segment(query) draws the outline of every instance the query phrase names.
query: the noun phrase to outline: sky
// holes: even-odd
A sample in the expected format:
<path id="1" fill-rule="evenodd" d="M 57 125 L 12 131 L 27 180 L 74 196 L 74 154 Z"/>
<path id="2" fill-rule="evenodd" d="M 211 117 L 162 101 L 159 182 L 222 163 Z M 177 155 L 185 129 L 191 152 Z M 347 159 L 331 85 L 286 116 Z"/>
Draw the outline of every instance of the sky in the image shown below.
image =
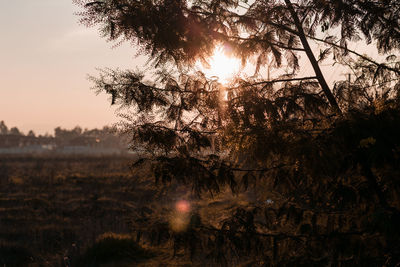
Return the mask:
<path id="1" fill-rule="evenodd" d="M 115 108 L 110 105 L 109 96 L 104 94 L 96 95 L 95 91 L 91 89 L 92 85 L 86 76 L 98 74 L 97 68 L 107 68 L 134 69 L 144 65 L 145 57 L 137 58 L 135 48 L 125 43 L 116 47 L 114 43 L 110 43 L 100 36 L 96 28 L 87 28 L 79 23 L 79 17 L 75 13 L 80 10 L 71 0 L 0 0 L 0 121 L 4 120 L 9 128 L 16 126 L 26 134 L 31 129 L 38 134 L 53 133 L 55 128 L 59 126 L 69 129 L 79 125 L 83 128 L 100 128 L 106 125 L 111 125 L 119 121 Z M 329 64 L 321 67 L 329 83 L 344 75 L 343 71 Z M 365 51 L 371 55 L 371 50 L 357 44 L 351 44 L 353 49 Z M 302 67 L 301 75 L 312 75 L 312 67 Z M 319 48 L 315 46 L 316 56 L 318 56 Z"/>
<path id="2" fill-rule="evenodd" d="M 55 127 L 59 126 L 70 129 L 78 125 L 84 128 L 98 128 L 118 122 L 115 108 L 111 107 L 106 94 L 96 95 L 95 91 L 91 90 L 92 84 L 87 78 L 88 74 L 95 75 L 99 72 L 95 69 L 107 67 L 125 69 L 133 69 L 144 64 L 144 59 L 135 57 L 135 49 L 127 44 L 116 47 L 100 36 L 95 28 L 87 28 L 79 23 L 79 18 L 75 13 L 80 10 L 70 0 L 0 0 L 0 121 L 4 120 L 9 128 L 16 126 L 26 134 L 32 128 L 36 134 L 53 134 Z"/>

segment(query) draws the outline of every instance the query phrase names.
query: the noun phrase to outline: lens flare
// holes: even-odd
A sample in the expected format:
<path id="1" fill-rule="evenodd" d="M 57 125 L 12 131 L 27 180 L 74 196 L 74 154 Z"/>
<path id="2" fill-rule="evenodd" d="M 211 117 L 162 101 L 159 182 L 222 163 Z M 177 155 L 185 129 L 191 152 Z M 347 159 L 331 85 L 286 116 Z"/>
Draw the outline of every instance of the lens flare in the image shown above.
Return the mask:
<path id="1" fill-rule="evenodd" d="M 171 214 L 169 222 L 170 226 L 171 229 L 176 232 L 181 232 L 186 230 L 190 222 L 190 216 L 191 206 L 189 202 L 185 200 L 180 200 L 175 203 L 175 208 Z"/>
<path id="2" fill-rule="evenodd" d="M 183 213 L 185 213 L 189 212 L 191 207 L 190 208 L 190 203 L 188 201 L 184 200 L 179 200 L 181 201 L 176 202 L 175 207 L 176 211 Z"/>

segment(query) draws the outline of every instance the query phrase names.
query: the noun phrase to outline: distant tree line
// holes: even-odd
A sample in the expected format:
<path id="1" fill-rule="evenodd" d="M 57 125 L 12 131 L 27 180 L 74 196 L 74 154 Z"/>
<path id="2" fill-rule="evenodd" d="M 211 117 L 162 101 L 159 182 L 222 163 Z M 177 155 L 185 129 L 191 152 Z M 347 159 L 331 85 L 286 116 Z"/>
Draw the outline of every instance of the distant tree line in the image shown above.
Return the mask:
<path id="1" fill-rule="evenodd" d="M 115 147 L 122 147 L 127 143 L 118 135 L 116 130 L 111 127 L 105 126 L 101 129 L 83 129 L 77 125 L 76 127 L 70 130 L 59 127 L 55 128 L 54 135 L 55 141 L 57 145 L 92 145 L 96 143 L 101 143 L 102 146 Z"/>
<path id="2" fill-rule="evenodd" d="M 114 128 L 105 126 L 101 129 L 83 129 L 78 126 L 70 130 L 59 127 L 54 129 L 54 136 L 47 133 L 44 136 L 40 135 L 36 135 L 34 131 L 30 130 L 27 135 L 26 135 L 16 127 L 9 128 L 4 121 L 0 121 L 0 139 L 3 139 L 7 136 L 19 136 L 22 138 L 29 137 L 35 139 L 40 143 L 52 142 L 59 146 L 81 145 L 86 146 L 95 144 L 100 143 L 101 146 L 114 147 L 125 147 L 125 142 L 117 133 Z M 43 141 L 44 142 L 39 142 L 39 140 Z"/>
<path id="3" fill-rule="evenodd" d="M 17 127 L 13 127 L 9 129 L 8 128 L 4 121 L 1 121 L 0 124 L 0 134 L 3 135 L 11 134 L 14 135 L 23 135 L 23 134 Z M 33 131 L 29 131 L 28 136 L 33 135 L 35 135 Z"/>

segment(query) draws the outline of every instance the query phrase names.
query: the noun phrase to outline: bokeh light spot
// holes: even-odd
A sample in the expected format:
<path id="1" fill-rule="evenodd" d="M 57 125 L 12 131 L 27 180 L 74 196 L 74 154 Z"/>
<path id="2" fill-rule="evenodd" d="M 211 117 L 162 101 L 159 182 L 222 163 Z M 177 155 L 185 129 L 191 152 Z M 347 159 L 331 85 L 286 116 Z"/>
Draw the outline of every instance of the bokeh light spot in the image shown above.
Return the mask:
<path id="1" fill-rule="evenodd" d="M 176 211 L 183 213 L 186 213 L 190 211 L 191 207 L 190 208 L 190 203 L 188 201 L 184 200 L 179 200 L 181 201 L 176 202 L 175 207 Z"/>

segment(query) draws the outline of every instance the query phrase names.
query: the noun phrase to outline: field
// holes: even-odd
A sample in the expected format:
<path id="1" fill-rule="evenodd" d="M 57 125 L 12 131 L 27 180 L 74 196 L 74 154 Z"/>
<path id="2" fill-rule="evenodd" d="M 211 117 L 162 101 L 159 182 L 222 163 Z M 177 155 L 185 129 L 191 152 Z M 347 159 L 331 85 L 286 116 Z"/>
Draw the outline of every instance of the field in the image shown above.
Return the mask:
<path id="1" fill-rule="evenodd" d="M 131 222 L 138 218 L 138 209 L 143 203 L 150 202 L 156 197 L 153 180 L 140 181 L 134 177 L 129 168 L 129 164 L 133 161 L 133 157 L 123 156 L 93 157 L 75 157 L 3 156 L 0 161 L 0 266 L 84 266 L 89 263 L 82 260 L 88 252 L 87 248 L 93 246 L 101 235 L 108 237 L 109 241 L 128 240 L 127 246 L 129 247 L 132 234 Z M 150 258 L 154 254 L 145 252 L 144 259 Z"/>
<path id="2" fill-rule="evenodd" d="M 182 221 L 173 210 L 180 199 L 190 200 L 191 209 L 201 211 L 202 217 L 212 221 L 225 215 L 221 210 L 230 211 L 229 206 L 240 205 L 241 197 L 236 196 L 234 201 L 230 192 L 223 193 L 212 199 L 205 198 L 199 199 L 192 195 L 190 188 L 178 184 L 156 185 L 153 177 L 149 176 L 147 170 L 143 170 L 139 173 L 133 173 L 129 166 L 135 160 L 133 156 L 17 156 L 1 156 L 0 161 L 0 266 L 64 266 L 197 266 L 201 266 L 202 260 L 191 261 L 184 249 L 173 249 L 172 242 L 165 242 L 160 245 L 154 245 L 154 240 L 161 237 L 142 234 L 153 227 L 149 219 L 148 229 L 138 230 L 134 224 L 154 214 L 169 221 L 169 229 L 180 231 Z"/>
<path id="3" fill-rule="evenodd" d="M 271 213 L 255 213 L 254 217 L 248 217 L 246 211 L 255 207 L 259 210 L 286 212 L 282 207 L 283 199 L 264 188 L 262 183 L 234 195 L 227 189 L 211 197 L 206 191 L 200 198 L 192 193 L 192 187 L 169 182 L 156 184 L 151 171 L 143 167 L 134 173 L 129 166 L 136 160 L 133 156 L 75 157 L 69 156 L 1 156 L 0 161 L 0 267 L 22 266 L 86 267 L 161 266 L 222 266 L 213 259 L 219 257 L 213 252 L 226 253 L 230 250 L 219 250 L 217 228 L 230 234 L 222 225 L 232 217 L 245 220 L 249 218 L 266 227 L 265 236 L 261 241 L 263 255 L 270 257 L 273 241 L 276 236 L 280 237 L 282 252 L 291 246 L 306 251 L 313 248 L 297 241 L 314 239 L 323 252 L 330 253 L 329 242 L 337 244 L 354 254 L 354 248 L 345 244 L 355 244 L 359 258 L 355 261 L 361 266 L 380 266 L 385 244 L 396 257 L 398 245 L 392 245 L 382 238 L 386 236 L 376 230 L 360 234 L 351 229 L 357 227 L 354 219 L 332 221 L 337 217 L 322 215 L 318 217 L 309 212 L 303 212 L 301 216 L 303 221 L 313 226 L 324 242 L 316 240 L 317 235 L 312 236 L 302 232 L 304 228 L 298 221 L 297 210 L 289 206 L 287 214 L 282 216 Z M 227 266 L 262 266 L 255 263 L 251 255 L 243 253 L 237 255 L 223 254 Z M 394 237 L 397 232 L 398 217 L 393 217 L 388 223 L 382 220 L 375 224 Z M 230 224 L 235 235 L 231 240 L 251 240 L 241 228 L 237 231 L 234 224 Z M 292 230 L 296 242 L 289 243 L 280 232 L 267 231 L 270 227 L 289 234 Z M 356 211 L 351 216 L 365 216 Z M 351 234 L 355 238 L 349 238 L 346 230 Z"/>

